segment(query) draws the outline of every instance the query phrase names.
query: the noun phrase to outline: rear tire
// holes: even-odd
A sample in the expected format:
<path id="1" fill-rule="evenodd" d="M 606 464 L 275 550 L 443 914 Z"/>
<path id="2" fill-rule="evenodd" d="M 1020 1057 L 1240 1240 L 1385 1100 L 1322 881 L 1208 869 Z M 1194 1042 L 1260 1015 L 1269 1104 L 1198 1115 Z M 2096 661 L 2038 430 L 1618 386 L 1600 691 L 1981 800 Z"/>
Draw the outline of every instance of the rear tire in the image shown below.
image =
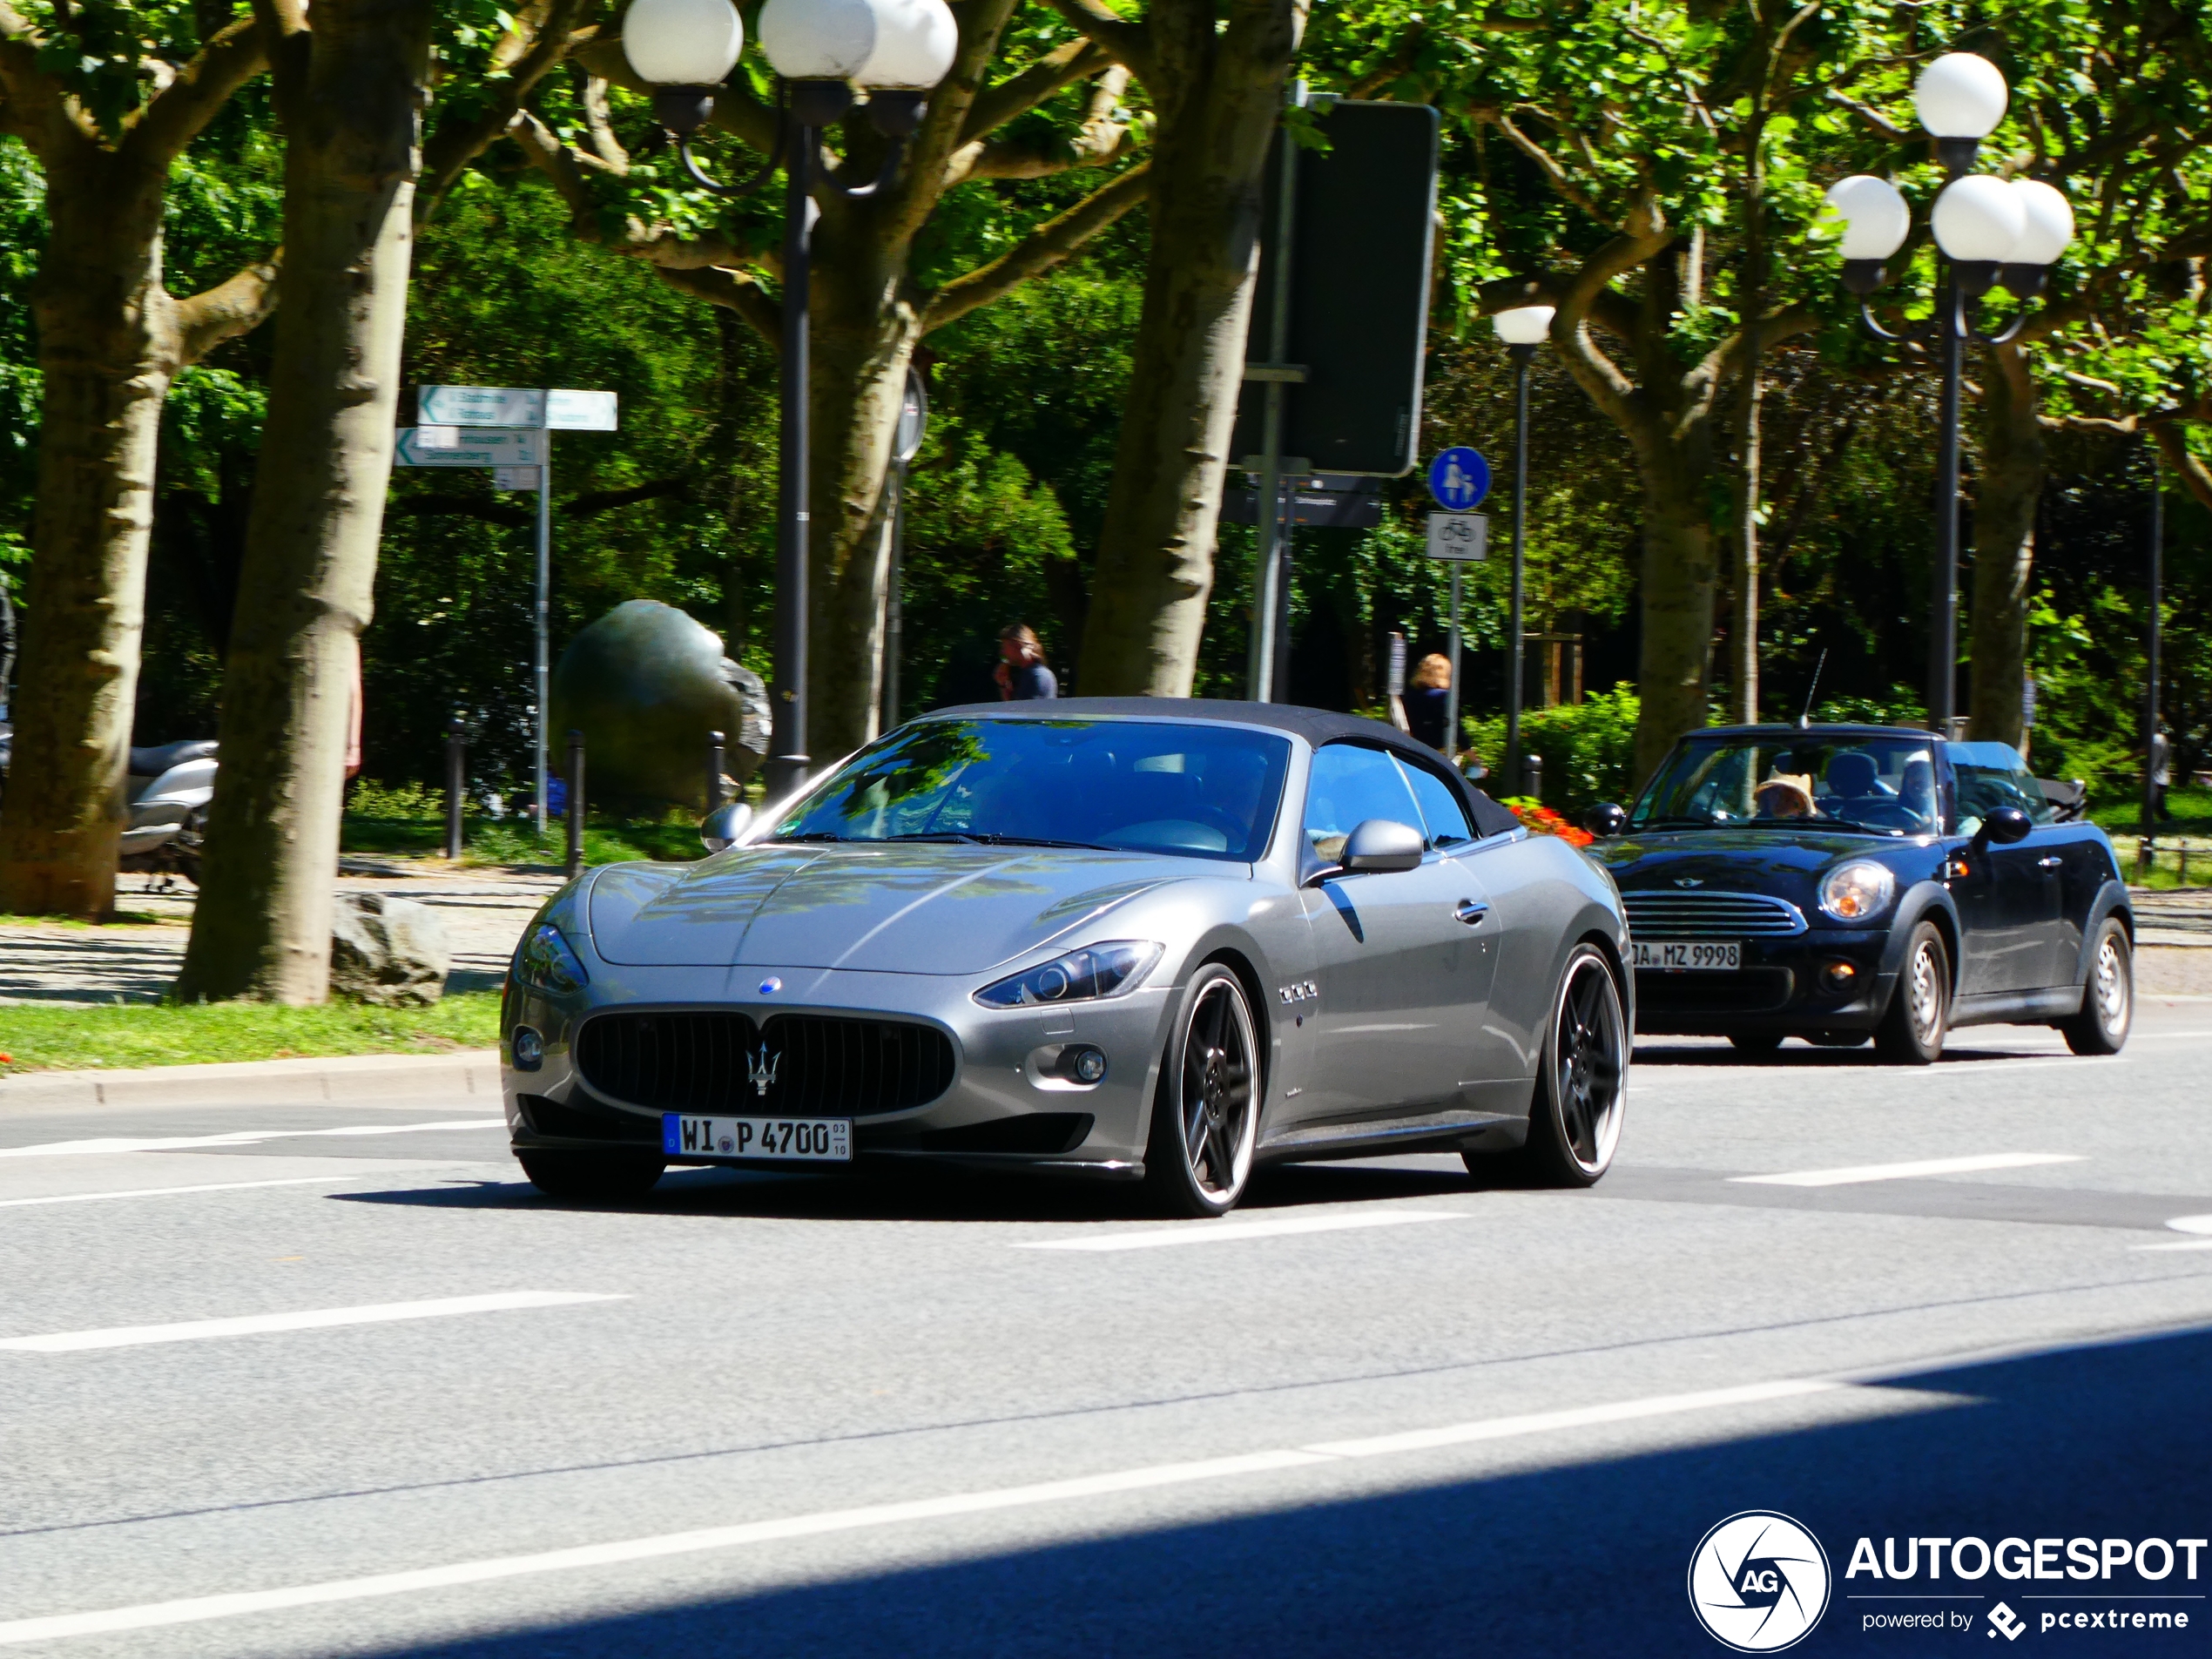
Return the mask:
<path id="1" fill-rule="evenodd" d="M 1247 1186 L 1256 1148 L 1261 1086 L 1256 1028 L 1242 982 L 1228 966 L 1210 961 L 1192 975 L 1163 1064 L 1146 1150 L 1146 1184 L 1153 1205 L 1168 1215 L 1190 1218 L 1217 1217 L 1235 1207 Z"/>
<path id="2" fill-rule="evenodd" d="M 554 1198 L 588 1201 L 623 1201 L 642 1197 L 655 1185 L 667 1167 L 660 1157 L 628 1151 L 530 1150 L 516 1154 L 525 1175 L 540 1191 Z"/>
<path id="3" fill-rule="evenodd" d="M 1890 1004 L 1874 1036 L 1880 1058 L 1891 1062 L 1919 1065 L 1932 1063 L 1940 1055 L 1947 1028 L 1951 996 L 1950 963 L 1942 934 L 1932 923 L 1917 923 L 1909 940 Z"/>
<path id="4" fill-rule="evenodd" d="M 1603 952 L 1586 941 L 1572 951 L 1555 991 L 1534 1095 L 1527 1142 L 1503 1160 L 1531 1186 L 1587 1189 L 1602 1177 L 1616 1149 L 1624 1112 L 1629 1040 L 1617 984 Z M 1485 1177 L 1502 1165 L 1495 1155 L 1461 1154 L 1471 1174 Z"/>
<path id="5" fill-rule="evenodd" d="M 1742 1053 L 1757 1055 L 1774 1053 L 1784 1040 L 1784 1034 L 1756 1031 L 1732 1031 L 1728 1034 L 1728 1039 L 1733 1048 Z"/>
<path id="6" fill-rule="evenodd" d="M 2132 951 L 2125 928 L 2116 918 L 2107 917 L 2101 923 L 2092 951 L 2081 1013 L 2058 1024 L 2071 1052 L 2080 1055 L 2111 1055 L 2122 1049 L 2131 1028 L 2133 1006 Z"/>

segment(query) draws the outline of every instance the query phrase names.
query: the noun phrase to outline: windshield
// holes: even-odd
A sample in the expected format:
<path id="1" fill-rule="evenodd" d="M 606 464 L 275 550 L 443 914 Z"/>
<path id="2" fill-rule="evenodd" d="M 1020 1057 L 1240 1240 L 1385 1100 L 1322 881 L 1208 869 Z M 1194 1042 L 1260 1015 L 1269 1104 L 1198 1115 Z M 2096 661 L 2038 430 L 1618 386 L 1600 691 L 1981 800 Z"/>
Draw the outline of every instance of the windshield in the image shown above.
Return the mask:
<path id="1" fill-rule="evenodd" d="M 1931 833 L 1940 826 L 1931 749 L 1926 738 L 1794 733 L 1784 736 L 1754 736 L 1684 743 L 1670 755 L 1631 813 L 1631 827 L 1693 827 L 1767 823 L 1815 822 L 1897 833 Z"/>
<path id="2" fill-rule="evenodd" d="M 1251 861 L 1264 857 L 1286 771 L 1290 744 L 1281 735 L 1248 728 L 1132 720 L 925 720 L 865 751 L 807 797 L 766 839 L 867 841 L 938 840 L 1123 849 Z"/>

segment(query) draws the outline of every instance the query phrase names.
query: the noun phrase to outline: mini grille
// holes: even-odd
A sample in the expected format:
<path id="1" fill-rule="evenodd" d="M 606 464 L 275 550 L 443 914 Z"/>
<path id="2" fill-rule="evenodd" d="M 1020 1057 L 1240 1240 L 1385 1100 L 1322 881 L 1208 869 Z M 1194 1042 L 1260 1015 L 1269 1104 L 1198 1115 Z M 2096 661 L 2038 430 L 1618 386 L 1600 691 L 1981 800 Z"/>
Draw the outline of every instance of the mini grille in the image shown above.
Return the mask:
<path id="1" fill-rule="evenodd" d="M 609 1099 L 658 1109 L 706 1113 L 878 1114 L 920 1106 L 941 1096 L 952 1081 L 954 1060 L 951 1041 L 934 1028 L 899 1022 L 792 1015 L 773 1015 L 761 1027 L 742 1012 L 716 1011 L 613 1012 L 594 1015 L 581 1027 L 575 1042 L 576 1062 L 590 1087 Z"/>
<path id="2" fill-rule="evenodd" d="M 1622 894 L 1632 937 L 1646 940 L 1728 938 L 1789 935 L 1806 930 L 1804 914 L 1789 902 L 1764 895 L 1678 890 L 1635 890 Z"/>

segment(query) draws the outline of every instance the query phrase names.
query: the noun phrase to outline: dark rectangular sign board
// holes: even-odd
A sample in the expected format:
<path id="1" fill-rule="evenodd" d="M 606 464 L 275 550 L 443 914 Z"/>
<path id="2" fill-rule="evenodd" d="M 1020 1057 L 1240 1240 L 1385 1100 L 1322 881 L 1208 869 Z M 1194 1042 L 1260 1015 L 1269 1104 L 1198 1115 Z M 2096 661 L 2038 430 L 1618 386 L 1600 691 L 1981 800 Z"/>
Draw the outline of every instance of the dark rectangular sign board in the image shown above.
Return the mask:
<path id="1" fill-rule="evenodd" d="M 1383 503 L 1376 482 L 1366 476 L 1332 475 L 1325 477 L 1301 477 L 1294 498 L 1294 523 L 1316 528 L 1370 529 L 1380 524 Z M 1256 489 L 1231 488 L 1224 493 L 1221 522 L 1239 524 L 1256 523 Z"/>
<path id="2" fill-rule="evenodd" d="M 1317 470 L 1397 477 L 1413 469 L 1419 437 L 1428 295 L 1431 283 L 1439 138 L 1439 114 L 1428 105 L 1339 99 L 1314 108 L 1329 151 L 1297 152 L 1289 339 L 1285 361 L 1306 367 L 1307 380 L 1287 388 L 1283 453 Z M 1264 185 L 1261 261 L 1246 354 L 1249 361 L 1264 360 L 1270 340 L 1284 135 L 1278 132 Z M 1248 381 L 1243 388 L 1231 455 L 1235 466 L 1260 451 L 1262 388 Z"/>

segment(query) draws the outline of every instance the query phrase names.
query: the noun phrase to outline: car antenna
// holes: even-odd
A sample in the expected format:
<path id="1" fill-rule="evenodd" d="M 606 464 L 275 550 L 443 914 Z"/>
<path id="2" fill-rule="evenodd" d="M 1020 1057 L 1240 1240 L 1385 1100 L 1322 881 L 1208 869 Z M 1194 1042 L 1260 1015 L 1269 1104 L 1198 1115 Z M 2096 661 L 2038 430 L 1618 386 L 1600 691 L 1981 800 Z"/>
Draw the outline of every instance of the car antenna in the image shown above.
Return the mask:
<path id="1" fill-rule="evenodd" d="M 1810 725 L 1810 712 L 1817 690 L 1819 678 L 1824 669 L 1827 650 L 1824 648 L 1819 658 L 1797 724 L 1800 730 L 1807 729 Z"/>

